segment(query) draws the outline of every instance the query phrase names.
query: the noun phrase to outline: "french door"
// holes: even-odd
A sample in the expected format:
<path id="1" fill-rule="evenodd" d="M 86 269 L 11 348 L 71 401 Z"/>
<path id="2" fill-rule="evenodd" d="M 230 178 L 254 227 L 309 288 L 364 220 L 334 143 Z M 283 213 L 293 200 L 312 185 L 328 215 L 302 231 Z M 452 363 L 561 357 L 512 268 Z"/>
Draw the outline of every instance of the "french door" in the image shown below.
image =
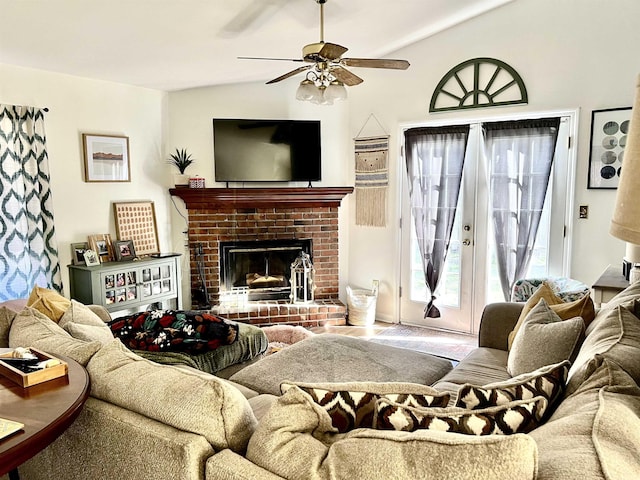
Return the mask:
<path id="1" fill-rule="evenodd" d="M 403 158 L 400 167 L 402 204 L 399 315 L 400 323 L 424 326 L 473 334 L 477 333 L 481 313 L 487 303 L 504 301 L 497 269 L 493 234 L 489 219 L 490 197 L 487 164 L 484 154 L 482 121 L 467 122 L 470 127 L 460 192 L 450 244 L 442 276 L 435 294 L 435 304 L 442 314 L 439 318 L 424 318 L 424 309 L 430 296 L 426 285 L 410 206 L 406 170 Z M 569 112 L 561 117 L 553 165 L 532 258 L 527 276 L 566 275 L 568 270 L 569 248 L 566 225 L 570 225 L 575 156 L 569 144 L 569 138 L 573 132 L 575 113 Z"/>

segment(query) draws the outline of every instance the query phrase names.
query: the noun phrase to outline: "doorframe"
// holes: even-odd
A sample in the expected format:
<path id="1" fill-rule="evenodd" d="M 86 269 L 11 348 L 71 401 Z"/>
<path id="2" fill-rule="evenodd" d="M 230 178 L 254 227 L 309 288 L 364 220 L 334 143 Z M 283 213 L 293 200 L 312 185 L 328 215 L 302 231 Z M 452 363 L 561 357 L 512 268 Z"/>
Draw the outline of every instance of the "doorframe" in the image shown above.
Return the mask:
<path id="1" fill-rule="evenodd" d="M 396 251 L 396 286 L 394 316 L 394 323 L 400 323 L 401 305 L 400 290 L 402 286 L 402 231 L 405 221 L 411 221 L 402 217 L 403 185 L 406 178 L 406 169 L 404 163 L 404 132 L 410 128 L 425 127 L 435 127 L 449 125 L 462 125 L 467 124 L 555 117 L 568 117 L 570 122 L 569 131 L 569 145 L 567 155 L 567 173 L 566 184 L 567 198 L 564 215 L 565 223 L 565 233 L 563 239 L 563 260 L 562 265 L 563 275 L 570 276 L 574 223 L 575 188 L 577 165 L 577 152 L 580 111 L 580 107 L 571 109 L 545 110 L 541 111 L 471 117 L 449 117 L 421 122 L 413 122 L 399 123 L 397 131 L 398 141 L 396 168 L 397 181 L 396 190 L 396 214 L 399 219 L 396 231 L 395 242 L 398 247 Z M 472 331 L 476 333 L 479 329 L 480 317 L 475 315 L 471 323 Z M 474 313 L 476 300 L 474 295 L 471 308 Z M 560 180 L 554 177 L 554 184 Z"/>

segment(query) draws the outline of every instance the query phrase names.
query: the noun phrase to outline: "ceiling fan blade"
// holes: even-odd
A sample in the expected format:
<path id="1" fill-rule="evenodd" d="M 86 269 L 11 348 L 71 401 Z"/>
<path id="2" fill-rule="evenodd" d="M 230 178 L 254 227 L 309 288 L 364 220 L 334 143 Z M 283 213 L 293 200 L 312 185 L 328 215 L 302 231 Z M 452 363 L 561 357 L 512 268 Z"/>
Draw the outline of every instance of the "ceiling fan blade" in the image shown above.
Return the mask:
<path id="1" fill-rule="evenodd" d="M 345 65 L 353 67 L 376 68 L 395 69 L 406 70 L 410 65 L 409 61 L 404 60 L 382 59 L 351 58 L 345 58 L 340 61 Z"/>
<path id="2" fill-rule="evenodd" d="M 331 73 L 341 82 L 348 86 L 352 86 L 357 85 L 363 82 L 363 79 L 354 74 L 347 70 L 339 66 L 331 68 Z"/>
<path id="3" fill-rule="evenodd" d="M 313 67 L 309 65 L 307 66 L 303 66 L 296 69 L 278 77 L 267 82 L 266 83 L 266 84 L 270 84 L 278 82 L 288 78 L 306 70 L 307 70 Z"/>
<path id="4" fill-rule="evenodd" d="M 319 56 L 326 60 L 335 60 L 342 56 L 349 49 L 338 44 L 330 43 L 324 43 L 324 45 L 318 53 Z"/>
<path id="5" fill-rule="evenodd" d="M 259 60 L 280 61 L 305 62 L 304 61 L 303 59 L 278 58 L 266 57 L 255 57 L 239 56 L 238 59 Z"/>

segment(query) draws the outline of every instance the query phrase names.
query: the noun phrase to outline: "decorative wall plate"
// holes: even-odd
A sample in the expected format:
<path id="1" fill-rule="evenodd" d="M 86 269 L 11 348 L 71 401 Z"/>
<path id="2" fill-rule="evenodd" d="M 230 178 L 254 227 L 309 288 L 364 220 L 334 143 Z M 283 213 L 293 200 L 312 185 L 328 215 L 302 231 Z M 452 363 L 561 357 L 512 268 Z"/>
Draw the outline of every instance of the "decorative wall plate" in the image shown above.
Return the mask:
<path id="1" fill-rule="evenodd" d="M 499 60 L 491 58 L 474 58 L 461 63 L 453 68 L 441 79 L 432 96 L 429 111 L 434 112 L 446 111 L 528 103 L 527 90 L 521 77 L 511 66 Z"/>

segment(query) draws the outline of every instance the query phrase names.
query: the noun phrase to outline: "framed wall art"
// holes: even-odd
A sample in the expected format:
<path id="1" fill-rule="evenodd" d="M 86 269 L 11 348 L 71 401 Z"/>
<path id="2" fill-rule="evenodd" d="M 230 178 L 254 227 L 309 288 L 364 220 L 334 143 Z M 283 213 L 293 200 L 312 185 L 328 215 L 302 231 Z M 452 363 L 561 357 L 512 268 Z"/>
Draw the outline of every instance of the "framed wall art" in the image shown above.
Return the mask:
<path id="1" fill-rule="evenodd" d="M 136 257 L 135 248 L 132 240 L 126 240 L 122 241 L 116 241 L 114 247 L 116 261 L 133 261 Z"/>
<path id="2" fill-rule="evenodd" d="M 593 110 L 592 115 L 590 144 L 588 189 L 614 189 L 618 187 L 631 116 L 631 107 L 624 107 L 601 110 Z"/>
<path id="3" fill-rule="evenodd" d="M 82 134 L 82 138 L 84 155 L 84 162 L 85 182 L 130 182 L 129 138 L 125 136 Z"/>
<path id="4" fill-rule="evenodd" d="M 97 253 L 99 258 L 102 263 L 114 261 L 115 257 L 113 251 L 113 247 L 110 234 L 95 234 L 88 237 L 88 242 L 90 249 Z"/>
<path id="5" fill-rule="evenodd" d="M 159 253 L 159 244 L 154 203 L 151 201 L 140 201 L 136 202 L 122 202 L 114 203 L 114 213 L 118 240 L 132 240 L 136 255 L 143 256 Z"/>

